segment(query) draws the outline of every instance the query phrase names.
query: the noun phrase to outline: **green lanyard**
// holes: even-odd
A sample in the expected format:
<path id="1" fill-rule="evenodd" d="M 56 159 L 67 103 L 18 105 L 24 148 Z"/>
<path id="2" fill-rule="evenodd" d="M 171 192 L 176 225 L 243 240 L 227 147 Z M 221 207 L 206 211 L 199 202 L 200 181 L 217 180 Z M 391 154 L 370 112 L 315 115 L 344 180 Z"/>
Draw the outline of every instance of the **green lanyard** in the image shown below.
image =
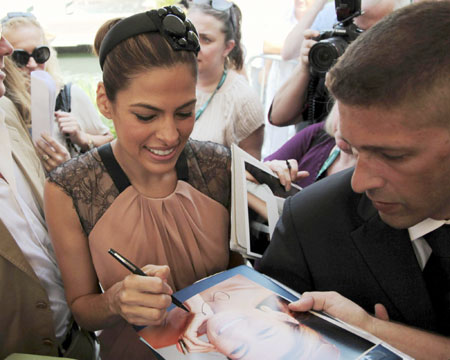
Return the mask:
<path id="1" fill-rule="evenodd" d="M 209 98 L 203 105 L 200 109 L 198 109 L 196 113 L 195 120 L 197 121 L 203 113 L 209 104 L 216 93 L 222 86 L 226 79 L 227 75 L 227 69 L 224 69 L 222 76 L 216 88 Z"/>
<path id="2" fill-rule="evenodd" d="M 336 159 L 340 152 L 340 150 L 339 148 L 335 148 L 326 160 L 319 171 L 316 177 L 316 180 L 323 174 Z"/>

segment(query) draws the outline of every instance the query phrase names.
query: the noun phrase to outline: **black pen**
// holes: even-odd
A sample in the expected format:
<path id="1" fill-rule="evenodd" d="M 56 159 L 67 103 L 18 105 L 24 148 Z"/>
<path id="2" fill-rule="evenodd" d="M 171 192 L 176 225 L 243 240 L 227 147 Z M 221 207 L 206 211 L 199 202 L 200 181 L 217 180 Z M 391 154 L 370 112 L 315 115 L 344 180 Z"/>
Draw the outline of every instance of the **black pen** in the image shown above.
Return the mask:
<path id="1" fill-rule="evenodd" d="M 120 254 L 114 250 L 110 248 L 107 252 L 111 255 L 124 266 L 134 274 L 142 276 L 147 276 L 140 268 L 135 265 L 130 261 Z M 189 312 L 189 309 L 180 301 L 172 295 L 170 295 L 172 300 L 172 303 L 176 306 L 186 311 L 187 312 Z"/>

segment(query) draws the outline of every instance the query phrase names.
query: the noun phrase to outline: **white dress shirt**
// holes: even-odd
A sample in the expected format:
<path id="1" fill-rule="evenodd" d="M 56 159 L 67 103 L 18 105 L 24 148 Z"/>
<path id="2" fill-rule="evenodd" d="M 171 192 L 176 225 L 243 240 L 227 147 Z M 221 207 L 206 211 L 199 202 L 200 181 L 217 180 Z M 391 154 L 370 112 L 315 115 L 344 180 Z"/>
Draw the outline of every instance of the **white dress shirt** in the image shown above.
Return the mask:
<path id="1" fill-rule="evenodd" d="M 429 218 L 413 226 L 408 229 L 409 235 L 412 242 L 414 251 L 420 266 L 423 271 L 425 265 L 429 258 L 432 252 L 431 248 L 423 236 L 433 231 L 446 224 L 450 224 L 450 220 L 436 220 Z"/>

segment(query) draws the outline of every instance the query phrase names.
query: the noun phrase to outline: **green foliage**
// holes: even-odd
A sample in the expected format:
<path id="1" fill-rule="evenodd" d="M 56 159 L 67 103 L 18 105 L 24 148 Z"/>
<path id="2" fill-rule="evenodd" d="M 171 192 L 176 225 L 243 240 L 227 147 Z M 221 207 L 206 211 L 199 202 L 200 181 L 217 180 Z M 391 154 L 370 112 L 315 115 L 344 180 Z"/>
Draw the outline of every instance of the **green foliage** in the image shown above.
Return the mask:
<path id="1" fill-rule="evenodd" d="M 158 8 L 161 7 L 171 5 L 177 4 L 180 1 L 172 0 L 156 0 L 156 5 Z"/>

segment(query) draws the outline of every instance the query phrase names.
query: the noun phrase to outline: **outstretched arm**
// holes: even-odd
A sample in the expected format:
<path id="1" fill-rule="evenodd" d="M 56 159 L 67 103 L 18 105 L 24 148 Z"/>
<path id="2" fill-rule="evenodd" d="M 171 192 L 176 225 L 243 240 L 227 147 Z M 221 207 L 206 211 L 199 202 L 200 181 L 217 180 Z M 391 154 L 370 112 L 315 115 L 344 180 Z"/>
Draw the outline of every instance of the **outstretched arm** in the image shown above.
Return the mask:
<path id="1" fill-rule="evenodd" d="M 362 308 L 348 299 L 335 292 L 304 292 L 300 300 L 289 305 L 290 310 L 297 311 L 306 311 L 311 310 L 324 311 L 333 316 L 351 325 L 356 326 L 370 333 L 416 359 L 448 359 L 450 352 L 450 337 L 445 337 L 390 321 L 384 308 L 381 304 L 377 304 L 375 311 L 375 316 L 371 316 Z"/>
<path id="2" fill-rule="evenodd" d="M 315 0 L 304 14 L 300 20 L 293 28 L 287 36 L 284 42 L 283 46 L 281 50 L 281 55 L 284 60 L 291 60 L 296 58 L 300 55 L 300 51 L 304 37 L 304 33 L 306 29 L 310 29 L 316 17 L 323 7 L 327 2 L 327 0 Z"/>

